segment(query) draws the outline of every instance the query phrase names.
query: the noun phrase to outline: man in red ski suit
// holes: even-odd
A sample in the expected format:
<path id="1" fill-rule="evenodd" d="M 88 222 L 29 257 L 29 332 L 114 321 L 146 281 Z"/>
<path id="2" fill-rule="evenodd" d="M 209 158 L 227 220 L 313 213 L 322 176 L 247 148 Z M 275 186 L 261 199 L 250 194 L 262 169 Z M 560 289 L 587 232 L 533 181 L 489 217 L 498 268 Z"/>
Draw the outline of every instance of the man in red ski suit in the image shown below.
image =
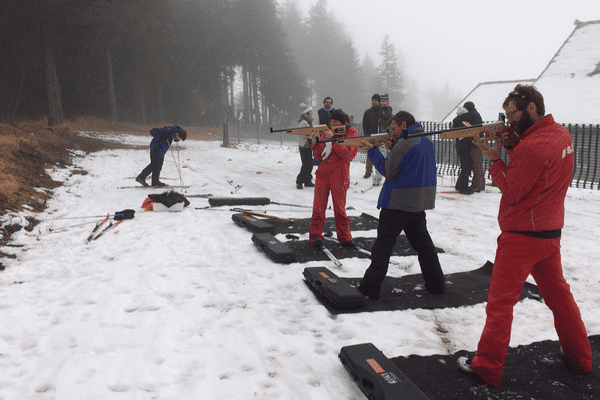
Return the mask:
<path id="1" fill-rule="evenodd" d="M 349 166 L 358 151 L 358 147 L 341 145 L 335 142 L 318 142 L 312 146 L 313 155 L 315 159 L 322 160 L 315 174 L 316 178 L 315 183 L 313 209 L 310 228 L 310 235 L 309 244 L 319 246 L 322 242 L 326 210 L 330 191 L 332 198 L 337 236 L 338 240 L 345 246 L 354 246 L 349 225 L 349 219 L 346 214 L 346 196 L 349 185 Z M 333 109 L 329 123 L 330 129 L 323 133 L 319 140 L 326 140 L 334 138 L 343 138 L 358 137 L 357 131 L 350 124 L 350 117 L 340 109 Z"/>
<path id="2" fill-rule="evenodd" d="M 498 221 L 502 232 L 499 237 L 486 308 L 487 319 L 477 349 L 477 353 L 470 362 L 463 356 L 458 361 L 461 370 L 475 373 L 492 387 L 500 387 L 505 358 L 510 340 L 514 305 L 518 302 L 526 279 L 531 273 L 546 303 L 553 313 L 555 326 L 564 355 L 565 366 L 573 372 L 581 374 L 590 373 L 592 366 L 591 347 L 580 312 L 562 272 L 560 248 L 561 229 L 564 225 L 564 202 L 573 172 L 574 156 L 570 134 L 563 126 L 555 122 L 551 114 L 544 117 L 545 111 L 543 97 L 532 85 L 518 85 L 508 96 L 503 105 L 510 125 L 494 148 L 488 146 L 484 140 L 475 139 L 474 143 L 481 147 L 485 157 L 492 161 L 489 172 L 502 193 Z M 507 165 L 500 159 L 500 144 L 504 146 L 511 159 Z"/>

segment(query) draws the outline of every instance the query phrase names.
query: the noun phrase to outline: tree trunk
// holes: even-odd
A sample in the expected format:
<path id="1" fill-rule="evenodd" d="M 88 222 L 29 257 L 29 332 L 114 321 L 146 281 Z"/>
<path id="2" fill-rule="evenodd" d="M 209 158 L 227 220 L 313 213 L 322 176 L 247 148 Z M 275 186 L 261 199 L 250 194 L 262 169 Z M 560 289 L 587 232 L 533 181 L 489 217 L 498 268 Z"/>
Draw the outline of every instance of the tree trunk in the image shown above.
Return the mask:
<path id="1" fill-rule="evenodd" d="M 158 122 L 162 123 L 165 122 L 165 110 L 164 103 L 163 86 L 162 84 L 158 84 L 156 90 L 156 94 L 157 114 Z"/>
<path id="2" fill-rule="evenodd" d="M 48 117 L 48 124 L 52 126 L 54 125 L 61 124 L 64 120 L 64 115 L 62 105 L 60 85 L 56 73 L 56 67 L 53 49 L 53 43 L 48 22 L 41 20 L 41 31 L 43 46 L 43 65 L 45 82 Z"/>
<path id="3" fill-rule="evenodd" d="M 250 122 L 250 118 L 249 113 L 250 109 L 249 94 L 249 86 L 248 71 L 246 66 L 243 66 L 242 70 L 243 84 L 243 122 Z"/>
<path id="4" fill-rule="evenodd" d="M 235 102 L 234 91 L 235 93 L 234 86 L 234 78 L 233 71 L 230 77 L 229 89 L 230 101 L 230 109 L 231 117 L 234 118 L 235 114 Z"/>
<path id="5" fill-rule="evenodd" d="M 106 46 L 107 75 L 109 94 L 110 117 L 113 122 L 117 122 L 117 111 L 116 98 L 114 84 L 113 69 L 112 62 L 112 58 L 109 46 Z"/>
<path id="6" fill-rule="evenodd" d="M 139 73 L 135 79 L 135 90 L 136 118 L 138 122 L 143 125 L 147 125 L 146 116 L 146 111 L 144 94 L 144 90 L 142 77 Z"/>
<path id="7" fill-rule="evenodd" d="M 258 75 L 256 72 L 256 68 L 254 72 L 252 75 L 253 89 L 254 113 L 254 119 L 259 125 L 261 124 L 261 120 L 260 111 L 261 111 L 259 103 L 258 86 Z"/>

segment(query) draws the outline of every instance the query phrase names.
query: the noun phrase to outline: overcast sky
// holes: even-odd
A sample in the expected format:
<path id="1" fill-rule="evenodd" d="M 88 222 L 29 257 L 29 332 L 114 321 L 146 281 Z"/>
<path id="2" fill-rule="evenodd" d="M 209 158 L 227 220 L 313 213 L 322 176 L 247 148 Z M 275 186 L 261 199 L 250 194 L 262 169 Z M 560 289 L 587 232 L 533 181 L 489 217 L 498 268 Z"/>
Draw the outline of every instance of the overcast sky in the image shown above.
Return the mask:
<path id="1" fill-rule="evenodd" d="M 461 97 L 466 95 L 480 82 L 504 80 L 537 78 L 573 30 L 576 18 L 581 21 L 600 20 L 600 0 L 528 0 L 482 1 L 450 0 L 327 0 L 328 8 L 338 20 L 342 20 L 362 58 L 368 53 L 378 66 L 380 59 L 378 52 L 385 34 L 389 35 L 398 52 L 404 56 L 406 68 L 410 78 L 415 80 L 420 91 L 426 91 L 431 84 L 442 88 L 446 83 Z M 298 0 L 306 15 L 311 7 L 317 0 Z"/>

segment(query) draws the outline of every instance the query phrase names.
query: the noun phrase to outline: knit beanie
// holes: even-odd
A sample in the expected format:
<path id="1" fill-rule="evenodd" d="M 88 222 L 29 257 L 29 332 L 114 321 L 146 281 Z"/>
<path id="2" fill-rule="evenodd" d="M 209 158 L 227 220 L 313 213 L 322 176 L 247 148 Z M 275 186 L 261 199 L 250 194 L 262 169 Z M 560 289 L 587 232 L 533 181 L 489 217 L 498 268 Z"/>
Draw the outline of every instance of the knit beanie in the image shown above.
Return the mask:
<path id="1" fill-rule="evenodd" d="M 463 107 L 469 111 L 474 111 L 475 109 L 474 103 L 470 101 L 464 103 Z"/>
<path id="2" fill-rule="evenodd" d="M 303 103 L 302 102 L 300 106 L 301 112 L 301 114 L 305 114 L 311 111 L 313 111 L 313 108 L 310 106 Z"/>

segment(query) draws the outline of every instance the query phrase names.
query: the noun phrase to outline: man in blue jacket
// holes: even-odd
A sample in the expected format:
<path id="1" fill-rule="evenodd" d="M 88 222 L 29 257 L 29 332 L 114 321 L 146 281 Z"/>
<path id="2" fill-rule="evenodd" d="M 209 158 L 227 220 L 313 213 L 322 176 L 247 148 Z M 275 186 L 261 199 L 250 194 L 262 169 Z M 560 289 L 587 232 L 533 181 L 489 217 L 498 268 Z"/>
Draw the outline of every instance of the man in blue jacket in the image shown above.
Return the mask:
<path id="1" fill-rule="evenodd" d="M 444 290 L 444 277 L 434 245 L 427 229 L 425 210 L 435 208 L 436 184 L 436 170 L 434 144 L 425 136 L 407 139 L 401 138 L 402 132 L 416 122 L 414 117 L 406 111 L 399 111 L 391 121 L 392 137 L 385 146 L 392 149 L 386 159 L 379 150 L 365 140 L 360 148 L 368 151 L 368 155 L 374 166 L 385 178 L 378 202 L 380 214 L 376 241 L 373 246 L 371 263 L 357 289 L 366 296 L 375 300 L 379 299 L 382 282 L 386 276 L 390 257 L 399 234 L 404 231 L 411 246 L 418 254 L 418 259 L 425 283 L 425 289 L 432 294 L 442 294 Z"/>
<path id="2" fill-rule="evenodd" d="M 173 140 L 177 141 L 181 140 L 185 141 L 187 136 L 187 132 L 178 126 L 169 126 L 161 128 L 155 128 L 150 131 L 150 133 L 153 137 L 150 146 L 150 164 L 136 177 L 136 181 L 144 186 L 148 186 L 145 180 L 148 175 L 152 174 L 152 186 L 158 187 L 167 185 L 159 180 L 164 160 L 164 156 L 170 147 Z"/>

